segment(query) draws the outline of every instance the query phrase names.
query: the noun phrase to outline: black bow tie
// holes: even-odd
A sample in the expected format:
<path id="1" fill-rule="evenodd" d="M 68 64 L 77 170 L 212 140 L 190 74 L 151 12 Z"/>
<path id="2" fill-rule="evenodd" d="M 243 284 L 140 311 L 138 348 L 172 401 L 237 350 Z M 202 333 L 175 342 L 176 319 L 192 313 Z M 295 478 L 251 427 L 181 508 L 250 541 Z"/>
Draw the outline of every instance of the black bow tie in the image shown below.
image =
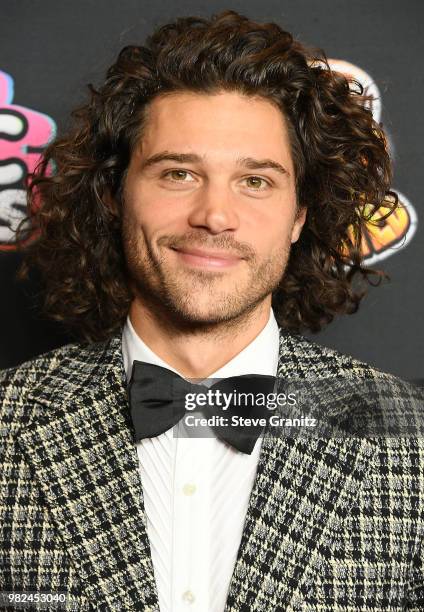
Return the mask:
<path id="1" fill-rule="evenodd" d="M 224 416 L 228 424 L 210 425 L 215 435 L 243 453 L 251 454 L 257 439 L 266 425 L 258 423 L 258 419 L 268 420 L 270 412 L 266 405 L 256 405 L 255 401 L 247 405 L 240 405 L 233 399 L 241 397 L 233 393 L 249 393 L 266 395 L 273 392 L 276 378 L 272 376 L 253 374 L 224 378 L 210 386 L 199 383 L 192 383 L 167 368 L 135 360 L 128 389 L 132 421 L 134 426 L 136 441 L 146 438 L 157 436 L 174 426 L 188 413 L 194 412 L 186 407 L 186 394 L 207 393 L 210 389 L 216 395 L 216 391 L 227 394 L 226 398 L 233 398 L 226 409 L 208 404 L 198 408 L 206 416 Z M 257 420 L 247 424 L 240 424 L 240 417 Z M 238 423 L 233 426 L 233 415 Z"/>

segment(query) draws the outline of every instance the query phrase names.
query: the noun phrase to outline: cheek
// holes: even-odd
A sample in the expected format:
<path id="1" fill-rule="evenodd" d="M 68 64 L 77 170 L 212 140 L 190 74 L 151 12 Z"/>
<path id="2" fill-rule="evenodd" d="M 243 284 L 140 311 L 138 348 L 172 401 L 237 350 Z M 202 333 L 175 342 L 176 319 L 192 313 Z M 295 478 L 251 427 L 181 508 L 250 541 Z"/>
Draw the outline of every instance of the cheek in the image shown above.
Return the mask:
<path id="1" fill-rule="evenodd" d="M 267 225 L 263 224 L 258 224 L 257 236 L 258 236 L 257 240 L 262 244 L 262 248 L 268 251 L 276 250 L 279 251 L 291 243 L 291 238 L 293 223 L 293 219 L 291 215 L 279 216 L 273 217 L 272 222 Z"/>
<path id="2" fill-rule="evenodd" d="M 145 184 L 139 184 L 132 200 L 135 218 L 140 222 L 151 225 L 155 223 L 168 223 L 184 215 L 184 202 L 180 202 L 167 196 L 163 189 L 159 189 L 147 183 Z"/>
<path id="3" fill-rule="evenodd" d="M 131 226 L 132 233 L 138 236 L 138 240 L 144 241 L 150 243 L 154 243 L 165 235 L 171 235 L 182 234 L 187 231 L 187 219 L 181 209 L 173 204 L 162 201 L 148 202 L 144 201 L 142 205 L 140 204 L 130 210 L 130 217 L 127 221 Z"/>
<path id="4" fill-rule="evenodd" d="M 259 233 L 268 236 L 269 240 L 274 240 L 280 242 L 285 240 L 290 236 L 296 216 L 296 195 L 294 191 L 288 189 L 287 193 L 284 191 L 279 195 L 273 198 L 259 202 L 250 209 L 248 224 L 249 228 L 249 232 L 255 235 Z"/>
<path id="5" fill-rule="evenodd" d="M 275 226 L 267 229 L 263 226 L 258 226 L 262 228 L 256 231 L 247 241 L 251 244 L 260 259 L 267 260 L 276 256 L 278 257 L 286 247 L 288 240 L 287 236 L 281 232 L 276 231 Z"/>

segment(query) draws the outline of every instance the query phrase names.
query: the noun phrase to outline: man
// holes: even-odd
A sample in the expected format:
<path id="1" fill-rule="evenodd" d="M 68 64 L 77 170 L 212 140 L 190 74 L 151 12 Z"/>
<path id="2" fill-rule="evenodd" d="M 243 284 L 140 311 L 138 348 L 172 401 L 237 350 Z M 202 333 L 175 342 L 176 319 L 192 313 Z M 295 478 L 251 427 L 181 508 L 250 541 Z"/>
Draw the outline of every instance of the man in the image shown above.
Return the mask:
<path id="1" fill-rule="evenodd" d="M 49 597 L 51 609 L 64 604 L 75 610 L 181 610 L 241 612 L 253 610 L 419 610 L 424 603 L 423 538 L 423 449 L 420 437 L 272 435 L 269 427 L 250 449 L 241 450 L 221 437 L 178 438 L 172 426 L 150 435 L 137 429 L 158 424 L 154 413 L 140 412 L 139 397 L 148 384 L 146 372 L 159 372 L 178 381 L 220 379 L 253 374 L 320 386 L 342 380 L 347 418 L 360 414 L 367 401 L 363 392 L 354 393 L 363 382 L 390 390 L 389 413 L 418 401 L 418 390 L 357 360 L 309 342 L 297 332 L 318 329 L 343 312 L 355 312 L 363 295 L 352 288 L 354 279 L 372 273 L 361 266 L 360 243 L 370 210 L 395 208 L 396 198 L 389 188 L 391 172 L 383 131 L 373 120 L 362 93 L 275 24 L 258 24 L 230 10 L 208 20 L 189 18 L 165 25 L 148 38 L 146 46 L 124 48 L 99 91 L 91 87 L 91 100 L 77 111 L 74 130 L 48 147 L 30 188 L 31 231 L 26 261 L 37 264 L 45 280 L 46 310 L 83 339 L 1 373 L 2 400 L 1 587 L 14 605 L 21 593 Z M 327 417 L 335 395 L 326 391 L 316 404 Z"/>

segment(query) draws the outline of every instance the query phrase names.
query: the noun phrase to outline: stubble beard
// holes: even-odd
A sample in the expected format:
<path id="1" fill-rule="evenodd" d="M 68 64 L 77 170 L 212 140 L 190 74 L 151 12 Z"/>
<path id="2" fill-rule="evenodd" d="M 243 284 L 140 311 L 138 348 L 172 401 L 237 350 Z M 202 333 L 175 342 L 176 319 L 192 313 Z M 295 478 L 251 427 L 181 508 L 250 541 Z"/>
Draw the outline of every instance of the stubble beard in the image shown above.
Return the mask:
<path id="1" fill-rule="evenodd" d="M 290 252 L 290 244 L 284 244 L 264 261 L 259 262 L 255 254 L 238 263 L 235 272 L 229 269 L 222 271 L 207 271 L 182 265 L 179 267 L 171 262 L 171 255 L 163 244 L 172 244 L 172 237 L 163 237 L 162 243 L 156 251 L 145 241 L 141 240 L 136 228 L 129 223 L 124 222 L 122 236 L 124 250 L 128 272 L 132 289 L 136 297 L 146 306 L 158 315 L 160 314 L 175 325 L 185 329 L 210 328 L 223 323 L 236 322 L 248 317 L 266 298 L 276 290 L 282 280 Z M 200 244 L 197 239 L 196 246 Z"/>

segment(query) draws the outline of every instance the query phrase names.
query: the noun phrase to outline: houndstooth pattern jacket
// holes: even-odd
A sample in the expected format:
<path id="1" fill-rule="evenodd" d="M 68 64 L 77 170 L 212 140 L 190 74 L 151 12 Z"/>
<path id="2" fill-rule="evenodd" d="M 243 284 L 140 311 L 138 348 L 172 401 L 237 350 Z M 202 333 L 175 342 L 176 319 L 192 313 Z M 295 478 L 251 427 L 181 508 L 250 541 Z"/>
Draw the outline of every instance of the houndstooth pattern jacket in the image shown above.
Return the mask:
<path id="1" fill-rule="evenodd" d="M 0 374 L 0 591 L 67 592 L 67 610 L 160 611 L 147 531 L 141 482 L 130 420 L 120 332 L 106 342 L 94 344 L 69 344 Z M 320 438 L 271 436 L 266 430 L 224 612 L 295 611 L 424 610 L 424 445 L 420 437 L 370 437 Z M 304 380 L 337 378 L 386 381 L 392 391 L 395 411 L 397 394 L 409 394 L 412 403 L 415 391 L 400 380 L 356 360 L 280 329 L 280 353 L 278 376 Z"/>

